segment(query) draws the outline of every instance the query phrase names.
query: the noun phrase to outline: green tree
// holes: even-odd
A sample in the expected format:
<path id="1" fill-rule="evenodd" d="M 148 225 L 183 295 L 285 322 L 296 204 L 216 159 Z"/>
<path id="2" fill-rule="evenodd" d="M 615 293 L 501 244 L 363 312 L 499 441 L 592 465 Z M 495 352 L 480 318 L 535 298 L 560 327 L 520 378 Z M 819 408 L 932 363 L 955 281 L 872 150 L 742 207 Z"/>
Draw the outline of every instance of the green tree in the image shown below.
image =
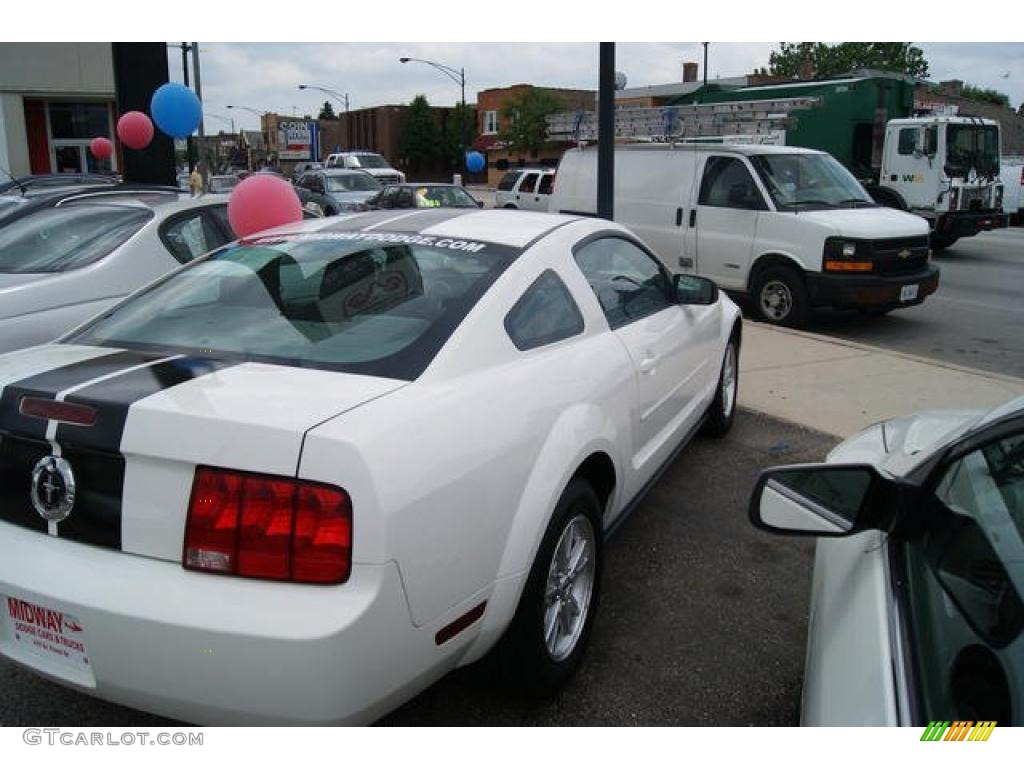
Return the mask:
<path id="1" fill-rule="evenodd" d="M 547 145 L 547 126 L 546 117 L 562 109 L 560 102 L 550 93 L 542 89 L 531 87 L 518 97 L 507 100 L 501 114 L 507 127 L 499 132 L 499 140 L 506 142 L 511 150 L 536 155 Z"/>
<path id="2" fill-rule="evenodd" d="M 771 74 L 789 77 L 799 77 L 802 62 L 806 60 L 810 63 L 814 77 L 830 77 L 860 69 L 872 69 L 903 73 L 912 76 L 926 78 L 929 74 L 929 67 L 922 50 L 909 42 L 844 42 L 833 44 L 814 42 L 784 43 L 779 43 L 779 50 L 770 52 L 769 63 Z"/>
<path id="3" fill-rule="evenodd" d="M 401 141 L 401 152 L 407 166 L 413 174 L 419 173 L 422 168 L 441 154 L 440 131 L 428 101 L 424 95 L 417 95 L 410 104 L 407 113 Z"/>
<path id="4" fill-rule="evenodd" d="M 443 127 L 441 136 L 442 154 L 449 169 L 453 169 L 457 172 L 465 172 L 463 154 L 471 148 L 472 140 L 475 130 L 475 112 L 471 106 L 459 103 L 449 111 Z"/>
<path id="5" fill-rule="evenodd" d="M 992 89 L 983 88 L 969 84 L 965 84 L 961 90 L 961 94 L 964 98 L 996 104 L 998 105 L 1009 106 L 1009 97 L 1005 94 Z"/>
<path id="6" fill-rule="evenodd" d="M 336 115 L 330 102 L 329 101 L 325 101 L 318 115 L 318 119 L 322 120 L 329 119 L 336 119 Z"/>

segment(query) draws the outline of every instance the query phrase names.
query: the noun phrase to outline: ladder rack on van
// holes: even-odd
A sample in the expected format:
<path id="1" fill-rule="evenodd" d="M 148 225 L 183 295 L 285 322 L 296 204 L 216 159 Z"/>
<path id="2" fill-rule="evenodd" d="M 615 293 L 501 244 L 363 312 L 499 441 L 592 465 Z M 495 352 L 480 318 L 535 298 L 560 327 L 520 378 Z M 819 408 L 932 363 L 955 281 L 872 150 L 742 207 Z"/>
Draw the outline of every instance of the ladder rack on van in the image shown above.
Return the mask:
<path id="1" fill-rule="evenodd" d="M 820 98 L 789 98 L 782 99 L 657 107 L 620 107 L 615 110 L 615 134 L 616 138 L 669 140 L 680 139 L 726 137 L 777 135 L 791 126 L 794 118 L 791 114 L 794 110 L 806 109 L 819 105 Z M 548 117 L 548 138 L 578 141 L 592 141 L 597 139 L 597 119 L 595 111 L 558 112 Z"/>

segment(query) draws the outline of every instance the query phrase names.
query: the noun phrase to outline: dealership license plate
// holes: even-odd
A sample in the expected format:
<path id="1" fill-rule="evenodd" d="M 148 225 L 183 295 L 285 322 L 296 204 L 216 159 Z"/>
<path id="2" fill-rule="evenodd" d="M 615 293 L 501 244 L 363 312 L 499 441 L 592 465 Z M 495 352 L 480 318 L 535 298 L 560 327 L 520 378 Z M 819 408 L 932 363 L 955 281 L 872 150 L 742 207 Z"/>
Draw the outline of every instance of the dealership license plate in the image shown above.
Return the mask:
<path id="1" fill-rule="evenodd" d="M 904 302 L 917 300 L 919 288 L 918 284 L 914 284 L 901 287 L 900 297 L 900 301 Z"/>
<path id="2" fill-rule="evenodd" d="M 0 596 L 2 603 L 0 610 L 0 621 L 3 625 L 2 637 L 12 654 L 23 659 L 29 654 L 38 659 L 42 668 L 54 666 L 71 669 L 92 676 L 84 637 L 85 631 L 79 620 L 70 614 L 50 607 L 7 596 Z"/>

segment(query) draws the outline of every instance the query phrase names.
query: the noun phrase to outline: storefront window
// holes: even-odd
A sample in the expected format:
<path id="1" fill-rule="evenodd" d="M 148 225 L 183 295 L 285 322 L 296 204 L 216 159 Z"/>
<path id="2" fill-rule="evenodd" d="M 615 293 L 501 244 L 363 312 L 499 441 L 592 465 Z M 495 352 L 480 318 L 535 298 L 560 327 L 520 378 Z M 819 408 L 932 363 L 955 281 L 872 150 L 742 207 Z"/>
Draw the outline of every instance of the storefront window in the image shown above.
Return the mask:
<path id="1" fill-rule="evenodd" d="M 111 137 L 109 109 L 105 103 L 71 103 L 53 102 L 48 105 L 49 109 L 51 135 L 53 139 L 91 139 L 98 136 Z"/>

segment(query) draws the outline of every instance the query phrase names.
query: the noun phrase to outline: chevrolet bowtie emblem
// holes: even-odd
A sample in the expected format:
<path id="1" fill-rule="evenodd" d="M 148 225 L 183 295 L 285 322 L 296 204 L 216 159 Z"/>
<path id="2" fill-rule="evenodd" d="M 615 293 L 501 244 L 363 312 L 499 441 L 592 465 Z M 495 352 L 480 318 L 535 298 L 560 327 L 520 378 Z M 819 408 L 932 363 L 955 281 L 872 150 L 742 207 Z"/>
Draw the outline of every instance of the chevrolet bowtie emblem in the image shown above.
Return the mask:
<path id="1" fill-rule="evenodd" d="M 911 250 L 907 249 L 900 250 L 897 255 L 900 259 L 905 259 L 911 256 L 912 254 Z"/>

